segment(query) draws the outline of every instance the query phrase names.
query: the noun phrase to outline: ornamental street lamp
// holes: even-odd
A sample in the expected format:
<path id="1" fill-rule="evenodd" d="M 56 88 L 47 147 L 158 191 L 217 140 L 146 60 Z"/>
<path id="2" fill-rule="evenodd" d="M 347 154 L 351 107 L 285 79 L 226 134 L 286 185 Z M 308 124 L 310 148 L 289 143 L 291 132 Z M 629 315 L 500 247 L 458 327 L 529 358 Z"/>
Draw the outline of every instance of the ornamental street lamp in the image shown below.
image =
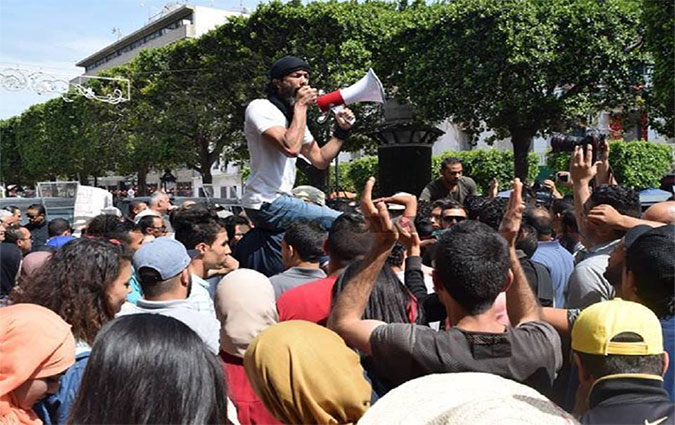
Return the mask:
<path id="1" fill-rule="evenodd" d="M 390 196 L 397 192 L 406 192 L 418 196 L 431 179 L 432 144 L 445 132 L 437 128 L 415 121 L 413 116 L 412 109 L 409 105 L 400 105 L 394 100 L 390 100 L 384 105 L 385 123 L 372 135 L 379 141 L 378 152 L 378 196 Z"/>
<path id="2" fill-rule="evenodd" d="M 171 173 L 170 169 L 165 169 L 165 173 L 160 177 L 161 186 L 162 190 L 166 193 L 173 193 L 176 187 L 177 178 Z"/>

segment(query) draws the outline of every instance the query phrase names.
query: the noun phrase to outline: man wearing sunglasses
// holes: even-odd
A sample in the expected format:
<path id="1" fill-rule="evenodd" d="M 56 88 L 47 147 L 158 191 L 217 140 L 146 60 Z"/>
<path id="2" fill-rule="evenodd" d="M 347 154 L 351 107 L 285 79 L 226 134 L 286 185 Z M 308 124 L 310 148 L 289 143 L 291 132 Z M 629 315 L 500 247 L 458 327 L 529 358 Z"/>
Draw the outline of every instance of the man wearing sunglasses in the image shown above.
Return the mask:
<path id="1" fill-rule="evenodd" d="M 441 213 L 442 218 L 441 223 L 441 229 L 448 229 L 461 222 L 467 219 L 467 215 L 466 211 L 461 204 L 455 201 L 448 201 L 445 207 Z"/>
<path id="2" fill-rule="evenodd" d="M 30 231 L 32 240 L 32 246 L 33 250 L 38 250 L 41 246 L 45 245 L 48 238 L 49 238 L 48 231 L 45 207 L 41 204 L 31 204 L 26 211 L 26 216 L 28 220 L 28 224 L 24 227 Z"/>

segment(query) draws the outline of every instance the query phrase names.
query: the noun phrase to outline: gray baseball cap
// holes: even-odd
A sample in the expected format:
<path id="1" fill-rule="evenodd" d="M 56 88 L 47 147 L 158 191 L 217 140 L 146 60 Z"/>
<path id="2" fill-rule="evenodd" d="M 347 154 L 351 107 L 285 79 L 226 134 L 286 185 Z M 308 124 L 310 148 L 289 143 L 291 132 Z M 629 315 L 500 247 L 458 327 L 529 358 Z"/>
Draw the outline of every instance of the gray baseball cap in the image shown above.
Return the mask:
<path id="1" fill-rule="evenodd" d="M 186 249 L 182 243 L 168 237 L 160 237 L 142 244 L 139 250 L 134 254 L 133 261 L 134 268 L 137 270 L 146 267 L 156 270 L 160 275 L 162 280 L 166 280 L 177 275 L 185 269 L 191 261 Z"/>

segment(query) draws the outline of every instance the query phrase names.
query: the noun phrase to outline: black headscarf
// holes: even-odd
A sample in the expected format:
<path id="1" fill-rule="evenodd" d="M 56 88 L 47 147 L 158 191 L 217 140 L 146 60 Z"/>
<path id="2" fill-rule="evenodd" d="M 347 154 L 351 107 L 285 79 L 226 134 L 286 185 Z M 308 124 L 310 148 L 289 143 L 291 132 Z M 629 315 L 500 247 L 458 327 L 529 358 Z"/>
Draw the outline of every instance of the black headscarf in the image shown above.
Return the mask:
<path id="1" fill-rule="evenodd" d="M 297 57 L 293 56 L 286 56 L 276 61 L 271 67 L 269 74 L 271 80 L 283 77 L 291 73 L 299 70 L 303 70 L 309 73 L 310 69 L 309 64 L 303 60 Z"/>
<path id="2" fill-rule="evenodd" d="M 269 74 L 270 80 L 281 78 L 295 71 L 302 70 L 309 72 L 310 70 L 309 64 L 300 58 L 293 56 L 286 56 L 276 61 L 271 67 Z M 268 90 L 268 100 L 278 108 L 284 115 L 287 119 L 290 124 L 293 118 L 293 108 L 287 101 L 279 96 L 277 91 L 272 82 L 270 82 L 270 86 Z"/>

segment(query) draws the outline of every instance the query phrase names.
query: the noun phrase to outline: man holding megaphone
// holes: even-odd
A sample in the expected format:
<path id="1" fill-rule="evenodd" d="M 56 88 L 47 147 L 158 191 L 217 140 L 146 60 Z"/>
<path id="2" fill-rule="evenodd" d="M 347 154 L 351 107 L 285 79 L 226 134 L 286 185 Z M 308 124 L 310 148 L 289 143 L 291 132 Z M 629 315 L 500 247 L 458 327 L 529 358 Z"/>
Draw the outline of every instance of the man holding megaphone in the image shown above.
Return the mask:
<path id="1" fill-rule="evenodd" d="M 251 174 L 245 185 L 242 203 L 249 217 L 258 227 L 273 231 L 283 230 L 298 219 L 318 220 L 328 229 L 340 213 L 325 207 L 307 203 L 291 195 L 296 175 L 296 158 L 301 155 L 317 168 L 325 170 L 339 152 L 345 140 L 349 137 L 351 126 L 355 119 L 351 110 L 345 108 L 335 114 L 336 127 L 330 140 L 323 146 L 319 146 L 307 127 L 307 109 L 316 103 L 318 92 L 309 85 L 310 66 L 302 59 L 290 55 L 275 61 L 269 72 L 270 81 L 267 87 L 267 98 L 253 100 L 246 109 L 244 129 L 251 160 Z"/>

